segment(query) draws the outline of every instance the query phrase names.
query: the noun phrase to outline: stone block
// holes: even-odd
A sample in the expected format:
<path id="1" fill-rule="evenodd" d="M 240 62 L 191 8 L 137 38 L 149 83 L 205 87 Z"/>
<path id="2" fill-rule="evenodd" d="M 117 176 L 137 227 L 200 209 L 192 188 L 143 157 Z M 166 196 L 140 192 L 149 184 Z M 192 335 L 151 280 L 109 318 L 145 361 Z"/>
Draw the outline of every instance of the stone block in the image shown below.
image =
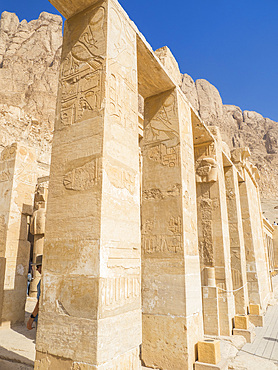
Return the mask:
<path id="1" fill-rule="evenodd" d="M 260 315 L 261 311 L 260 313 L 260 305 L 258 304 L 250 304 L 249 307 L 249 311 L 250 315 Z"/>
<path id="2" fill-rule="evenodd" d="M 233 335 L 239 335 L 243 336 L 246 340 L 247 343 L 252 343 L 254 340 L 256 335 L 254 329 L 255 328 L 247 329 L 249 330 L 241 329 L 235 329 L 237 328 L 233 329 Z"/>
<path id="3" fill-rule="evenodd" d="M 234 325 L 236 329 L 242 329 L 247 330 L 249 327 L 249 317 L 246 315 L 236 315 L 234 318 Z"/>
<path id="4" fill-rule="evenodd" d="M 194 366 L 194 370 L 224 370 L 228 369 L 228 364 L 226 359 L 224 359 L 219 362 L 219 363 L 215 365 L 216 364 L 210 364 L 204 363 L 197 361 L 196 361 Z"/>
<path id="5" fill-rule="evenodd" d="M 251 315 L 250 313 L 249 317 L 249 321 L 256 327 L 263 327 L 264 325 L 264 316 L 262 315 Z"/>
<path id="6" fill-rule="evenodd" d="M 221 359 L 220 346 L 220 342 L 219 340 L 207 339 L 208 340 L 200 341 L 198 343 L 198 358 L 199 362 L 204 363 L 213 364 L 215 365 L 219 363 Z"/>

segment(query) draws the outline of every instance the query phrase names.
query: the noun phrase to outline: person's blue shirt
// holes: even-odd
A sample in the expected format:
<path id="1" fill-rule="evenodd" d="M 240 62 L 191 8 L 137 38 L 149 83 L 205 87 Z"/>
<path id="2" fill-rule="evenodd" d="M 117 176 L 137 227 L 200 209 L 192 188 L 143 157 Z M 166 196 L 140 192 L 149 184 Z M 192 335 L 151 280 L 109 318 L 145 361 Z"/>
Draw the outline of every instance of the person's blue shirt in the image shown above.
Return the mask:
<path id="1" fill-rule="evenodd" d="M 41 292 L 41 279 L 37 285 L 37 300 L 39 300 Z M 37 314 L 34 320 L 36 323 L 38 320 L 38 314 Z"/>

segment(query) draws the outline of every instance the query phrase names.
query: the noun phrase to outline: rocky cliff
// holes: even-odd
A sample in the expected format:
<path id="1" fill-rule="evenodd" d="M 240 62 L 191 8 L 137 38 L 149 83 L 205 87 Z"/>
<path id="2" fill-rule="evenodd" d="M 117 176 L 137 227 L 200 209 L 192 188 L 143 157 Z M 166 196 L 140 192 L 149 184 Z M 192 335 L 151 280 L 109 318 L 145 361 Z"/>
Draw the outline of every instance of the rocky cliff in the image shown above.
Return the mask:
<path id="1" fill-rule="evenodd" d="M 35 20 L 28 23 L 25 19 L 21 23 L 15 13 L 3 12 L 1 16 L 0 27 L 0 152 L 2 147 L 16 141 L 21 141 L 36 147 L 40 161 L 44 163 L 49 163 L 54 120 L 62 39 L 62 21 L 61 17 L 44 12 Z M 241 146 L 248 146 L 252 153 L 252 161 L 259 168 L 261 175 L 260 183 L 262 198 L 266 200 L 278 199 L 278 124 L 270 119 L 262 117 L 259 113 L 247 111 L 242 112 L 240 108 L 232 105 L 223 105 L 221 97 L 217 89 L 207 81 L 201 79 L 194 81 L 189 75 L 183 74 L 181 88 L 193 106 L 207 125 L 219 125 L 223 139 L 231 148 Z"/>
<path id="2" fill-rule="evenodd" d="M 232 148 L 242 146 L 249 146 L 251 153 L 251 161 L 258 167 L 261 176 L 260 183 L 261 195 L 263 200 L 278 200 L 278 123 L 264 117 L 258 113 L 251 111 L 242 111 L 239 107 L 232 105 L 224 105 L 218 90 L 206 80 L 200 79 L 195 81 L 187 74 L 182 75 L 182 83 L 181 88 L 194 108 L 198 111 L 203 121 L 209 125 L 215 125 L 219 126 L 223 140 Z"/>
<path id="3" fill-rule="evenodd" d="M 60 16 L 50 14 L 45 12 L 41 13 L 38 19 L 28 22 L 24 19 L 20 22 L 15 13 L 3 12 L 0 21 L 0 152 L 2 147 L 16 141 L 20 141 L 32 146 L 36 147 L 40 162 L 49 163 L 50 157 L 51 143 L 55 112 L 58 78 L 62 39 L 62 20 Z"/>

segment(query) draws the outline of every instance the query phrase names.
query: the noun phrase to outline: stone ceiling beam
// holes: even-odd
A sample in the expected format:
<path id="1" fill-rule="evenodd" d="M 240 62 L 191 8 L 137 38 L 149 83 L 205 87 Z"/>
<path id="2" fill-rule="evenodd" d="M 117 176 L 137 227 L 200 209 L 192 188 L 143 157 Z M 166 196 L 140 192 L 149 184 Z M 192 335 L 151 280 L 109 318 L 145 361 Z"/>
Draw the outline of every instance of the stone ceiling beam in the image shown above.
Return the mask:
<path id="1" fill-rule="evenodd" d="M 175 87 L 175 84 L 168 74 L 163 66 L 159 60 L 151 49 L 143 39 L 138 34 L 137 41 L 138 69 L 138 83 L 139 93 L 143 98 L 147 98 L 151 96 L 157 95 L 163 92 L 171 89 Z"/>
<path id="2" fill-rule="evenodd" d="M 99 1 L 97 0 L 77 0 L 79 1 L 73 0 L 49 0 L 50 3 L 67 19 L 80 12 L 93 5 Z"/>
<path id="3" fill-rule="evenodd" d="M 208 143 L 214 141 L 214 137 L 213 135 L 208 128 L 200 119 L 193 109 L 191 109 L 192 122 L 193 130 L 193 139 L 194 145 L 198 145 Z"/>

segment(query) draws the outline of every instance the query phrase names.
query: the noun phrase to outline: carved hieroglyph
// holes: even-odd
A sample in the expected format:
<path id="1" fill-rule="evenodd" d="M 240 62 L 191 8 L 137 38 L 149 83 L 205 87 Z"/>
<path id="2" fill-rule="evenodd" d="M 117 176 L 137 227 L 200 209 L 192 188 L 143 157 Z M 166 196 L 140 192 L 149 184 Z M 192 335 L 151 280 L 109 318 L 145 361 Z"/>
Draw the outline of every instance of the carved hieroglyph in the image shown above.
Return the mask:
<path id="1" fill-rule="evenodd" d="M 142 358 L 147 367 L 153 367 L 182 369 L 189 368 L 194 358 L 193 343 L 201 334 L 200 328 L 201 322 L 201 309 L 199 263 L 197 244 L 196 212 L 195 203 L 195 177 L 193 163 L 193 147 L 191 125 L 191 113 L 189 107 L 177 91 L 173 90 L 148 98 L 145 102 L 145 110 L 144 137 L 142 141 L 143 168 L 142 229 L 142 282 L 143 326 Z M 192 291 L 192 286 L 199 286 L 198 290 Z M 186 141 L 186 146 L 180 143 Z M 195 328 L 194 335 L 191 329 Z"/>
<path id="2" fill-rule="evenodd" d="M 138 95 L 136 45 L 136 34 L 118 3 L 111 0 L 99 2 L 68 20 L 65 28 L 58 96 L 58 107 L 54 135 L 45 238 L 41 305 L 37 338 L 37 359 L 35 369 L 49 369 L 58 361 L 62 368 L 67 360 L 71 367 L 77 369 L 79 365 L 101 369 L 139 370 L 139 346 L 141 340 L 140 221 L 138 126 Z"/>

